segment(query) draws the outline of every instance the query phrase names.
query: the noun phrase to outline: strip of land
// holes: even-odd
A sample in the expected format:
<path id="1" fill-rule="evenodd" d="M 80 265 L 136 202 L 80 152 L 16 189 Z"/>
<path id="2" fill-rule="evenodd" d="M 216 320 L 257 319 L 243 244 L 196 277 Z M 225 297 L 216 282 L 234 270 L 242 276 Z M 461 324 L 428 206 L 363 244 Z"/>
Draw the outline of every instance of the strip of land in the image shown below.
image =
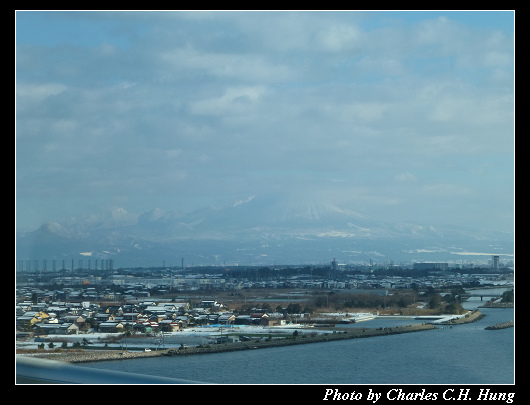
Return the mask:
<path id="1" fill-rule="evenodd" d="M 442 324 L 451 325 L 455 325 L 468 323 L 475 322 L 486 316 L 477 310 L 474 310 L 462 317 L 457 318 L 448 320 L 448 321 L 442 323 Z"/>
<path id="2" fill-rule="evenodd" d="M 176 356 L 227 352 L 234 351 L 259 349 L 294 345 L 335 341 L 339 340 L 391 335 L 437 329 L 435 325 L 428 323 L 392 327 L 370 328 L 358 328 L 338 329 L 332 333 L 317 334 L 313 333 L 274 339 L 259 339 L 242 342 L 226 343 L 149 351 L 105 350 L 84 350 L 53 352 L 46 352 L 34 354 L 35 357 L 71 363 L 78 363 L 153 357 L 164 356 Z M 485 315 L 476 309 L 462 317 L 452 320 L 446 324 L 456 325 L 474 322 L 480 319 Z"/>
<path id="3" fill-rule="evenodd" d="M 485 328 L 487 330 L 498 330 L 507 328 L 514 327 L 514 321 L 510 321 L 506 322 L 493 325 L 491 325 Z"/>
<path id="4" fill-rule="evenodd" d="M 267 348 L 301 344 L 325 342 L 347 339 L 363 338 L 390 335 L 436 329 L 435 325 L 427 324 L 416 324 L 403 326 L 372 329 L 350 329 L 346 331 L 337 331 L 333 333 L 319 334 L 315 335 L 307 334 L 285 338 L 266 340 L 253 340 L 244 342 L 226 343 L 202 346 L 196 346 L 174 349 L 168 349 L 146 352 L 125 351 L 113 350 L 86 350 L 73 352 L 51 353 L 44 353 L 35 355 L 36 357 L 72 363 L 76 363 L 127 359 L 163 356 L 173 356 L 199 354 L 216 353 Z"/>

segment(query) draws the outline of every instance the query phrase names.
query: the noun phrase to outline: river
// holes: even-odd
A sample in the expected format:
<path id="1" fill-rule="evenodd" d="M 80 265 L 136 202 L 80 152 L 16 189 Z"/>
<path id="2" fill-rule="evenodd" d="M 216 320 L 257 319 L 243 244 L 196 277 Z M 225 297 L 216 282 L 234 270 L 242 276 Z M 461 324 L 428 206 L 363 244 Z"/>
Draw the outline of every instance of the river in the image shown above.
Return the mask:
<path id="1" fill-rule="evenodd" d="M 86 363 L 81 366 L 186 379 L 212 383 L 235 384 L 510 384 L 514 383 L 514 328 L 493 331 L 483 329 L 487 326 L 508 321 L 514 319 L 514 309 L 480 308 L 481 312 L 487 316 L 474 323 L 442 328 L 430 331 L 357 339 L 245 351 L 199 355 L 137 359 L 91 363 Z M 361 323 L 367 327 L 391 326 L 391 323 L 404 321 L 375 319 Z M 482 304 L 479 298 L 465 302 L 466 309 L 473 309 Z"/>

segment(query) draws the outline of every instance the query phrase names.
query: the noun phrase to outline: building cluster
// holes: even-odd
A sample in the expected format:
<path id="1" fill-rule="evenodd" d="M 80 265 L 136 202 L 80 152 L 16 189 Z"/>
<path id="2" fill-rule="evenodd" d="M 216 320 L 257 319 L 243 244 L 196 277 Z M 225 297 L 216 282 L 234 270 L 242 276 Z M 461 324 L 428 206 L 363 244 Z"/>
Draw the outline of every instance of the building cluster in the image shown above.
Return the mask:
<path id="1" fill-rule="evenodd" d="M 37 290 L 29 291 L 20 291 L 16 308 L 16 322 L 17 330 L 20 334 L 29 333 L 48 335 L 55 335 L 76 334 L 86 332 L 117 333 L 128 331 L 146 333 L 162 331 L 169 332 L 178 331 L 189 326 L 215 323 L 224 324 L 233 322 L 235 314 L 222 311 L 222 306 L 214 301 L 202 301 L 200 307 L 189 309 L 189 303 L 183 302 L 159 303 L 147 300 L 132 304 L 101 304 L 91 301 L 74 302 L 70 301 L 50 301 L 46 299 L 46 292 Z"/>
<path id="2" fill-rule="evenodd" d="M 398 289 L 443 289 L 474 286 L 504 280 L 513 283 L 513 272 L 487 272 L 483 274 L 449 271 L 446 263 L 416 263 L 411 271 L 398 273 L 390 271 L 374 271 L 373 265 L 338 272 L 338 263 L 334 258 L 331 268 L 302 267 L 229 269 L 208 270 L 196 273 L 166 268 L 153 270 L 136 269 L 124 269 L 108 271 L 46 272 L 17 272 L 16 328 L 20 334 L 32 333 L 49 335 L 74 334 L 91 331 L 100 332 L 142 332 L 147 333 L 161 331 L 174 332 L 195 325 L 252 324 L 272 325 L 283 323 L 282 314 L 269 314 L 257 311 L 253 314 L 237 314 L 213 300 L 204 300 L 192 308 L 189 302 L 169 302 L 158 299 L 169 293 L 188 291 L 206 291 L 212 296 L 221 291 L 233 291 L 235 295 L 247 289 L 289 289 L 291 293 L 318 290 L 333 292 L 365 292 Z M 493 256 L 492 269 L 499 269 L 498 256 Z"/>
<path id="3" fill-rule="evenodd" d="M 118 333 L 131 332 L 142 333 L 175 332 L 194 326 L 229 325 L 256 325 L 271 326 L 286 323 L 281 313 L 273 313 L 258 309 L 250 314 L 239 314 L 229 310 L 223 305 L 214 300 L 202 300 L 199 304 L 192 308 L 188 302 L 170 302 L 147 300 L 138 300 L 134 303 L 117 303 L 109 301 L 105 304 L 94 301 L 80 301 L 58 300 L 56 292 L 26 287 L 17 290 L 16 317 L 16 328 L 19 336 L 32 335 L 66 335 L 92 332 L 107 333 Z M 109 299 L 113 295 L 110 291 L 103 291 L 102 299 Z"/>
<path id="4" fill-rule="evenodd" d="M 174 274 L 169 271 L 147 276 L 128 274 L 126 272 L 101 276 L 88 275 L 84 276 L 61 276 L 50 279 L 49 284 L 72 286 L 77 288 L 70 289 L 66 292 L 59 290 L 53 293 L 64 298 L 67 294 L 70 299 L 86 298 L 91 299 L 101 298 L 101 292 L 97 287 L 113 286 L 112 291 L 106 291 L 107 299 L 121 299 L 128 300 L 138 298 L 149 298 L 154 291 L 161 295 L 170 291 L 235 291 L 249 289 L 367 289 L 379 288 L 390 289 L 429 288 L 442 288 L 450 286 L 462 286 L 506 279 L 513 280 L 513 274 L 499 273 L 487 273 L 483 274 L 448 272 L 443 267 L 443 263 L 431 264 L 430 270 L 440 270 L 434 273 L 425 271 L 421 275 L 407 276 L 390 276 L 381 272 L 335 273 L 329 277 L 318 276 L 308 272 L 278 277 L 259 278 L 250 270 L 248 277 L 228 277 L 220 273 L 182 274 Z M 31 283 L 20 283 L 27 285 L 36 285 Z M 422 265 L 417 269 L 424 270 Z"/>
<path id="5" fill-rule="evenodd" d="M 301 292 L 316 289 L 339 292 L 369 292 L 374 290 L 448 288 L 477 285 L 508 278 L 508 282 L 513 280 L 513 275 L 491 273 L 485 274 L 463 274 L 450 272 L 426 273 L 421 276 L 392 276 L 374 273 L 346 274 L 341 278 L 314 277 L 310 274 L 299 274 L 267 280 L 252 279 L 251 275 L 247 278 L 226 278 L 219 274 L 192 274 L 180 275 L 162 274 L 137 276 L 113 273 L 105 277 L 56 277 L 46 289 L 34 287 L 30 281 L 17 286 L 16 320 L 17 332 L 53 335 L 54 334 L 74 334 L 91 331 L 102 332 L 137 332 L 178 331 L 190 326 L 220 324 L 259 324 L 270 325 L 282 322 L 282 314 L 266 314 L 258 312 L 244 315 L 231 312 L 224 305 L 212 300 L 204 300 L 191 309 L 189 302 L 165 302 L 156 298 L 170 292 L 196 290 L 213 292 L 222 290 L 241 291 L 247 289 L 288 289 Z M 56 290 L 49 286 L 57 286 Z"/>

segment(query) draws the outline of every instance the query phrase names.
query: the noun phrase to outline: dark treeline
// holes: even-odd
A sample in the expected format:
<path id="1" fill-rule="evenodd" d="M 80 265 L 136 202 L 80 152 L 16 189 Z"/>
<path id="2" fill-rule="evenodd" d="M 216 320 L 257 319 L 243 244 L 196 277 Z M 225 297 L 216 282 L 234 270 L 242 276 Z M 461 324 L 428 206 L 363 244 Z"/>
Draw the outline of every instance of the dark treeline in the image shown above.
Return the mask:
<path id="1" fill-rule="evenodd" d="M 221 274 L 228 278 L 264 279 L 270 279 L 296 276 L 334 278 L 341 278 L 347 275 L 361 275 L 359 274 L 394 277 L 406 277 L 417 278 L 424 277 L 432 273 L 439 273 L 439 270 L 420 270 L 409 268 L 396 266 L 385 268 L 372 269 L 365 266 L 347 266 L 343 268 L 335 270 L 330 266 L 311 266 L 278 266 L 273 268 L 266 266 L 253 266 L 197 267 L 185 269 L 183 273 L 210 274 Z M 469 269 L 451 268 L 446 272 L 450 274 L 458 273 L 463 274 L 510 273 L 514 270 L 507 268 L 501 268 L 497 270 L 487 267 L 475 267 Z"/>

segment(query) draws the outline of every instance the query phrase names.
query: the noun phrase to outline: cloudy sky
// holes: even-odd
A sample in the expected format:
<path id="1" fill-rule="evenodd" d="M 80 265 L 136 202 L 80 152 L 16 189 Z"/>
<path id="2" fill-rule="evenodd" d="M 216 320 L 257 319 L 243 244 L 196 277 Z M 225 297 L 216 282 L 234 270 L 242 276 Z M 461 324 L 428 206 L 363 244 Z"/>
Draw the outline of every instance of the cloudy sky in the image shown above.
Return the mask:
<path id="1" fill-rule="evenodd" d="M 513 231 L 514 199 L 514 12 L 509 12 L 99 12 L 16 12 L 16 229 L 32 230 L 44 223 L 120 207 L 135 213 L 157 208 L 180 211 L 263 196 L 303 201 L 328 202 L 383 220 L 438 225 L 459 225 L 487 230 Z"/>

